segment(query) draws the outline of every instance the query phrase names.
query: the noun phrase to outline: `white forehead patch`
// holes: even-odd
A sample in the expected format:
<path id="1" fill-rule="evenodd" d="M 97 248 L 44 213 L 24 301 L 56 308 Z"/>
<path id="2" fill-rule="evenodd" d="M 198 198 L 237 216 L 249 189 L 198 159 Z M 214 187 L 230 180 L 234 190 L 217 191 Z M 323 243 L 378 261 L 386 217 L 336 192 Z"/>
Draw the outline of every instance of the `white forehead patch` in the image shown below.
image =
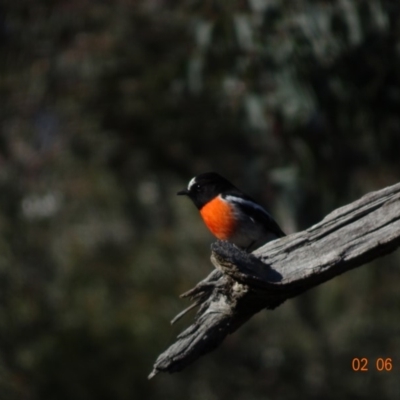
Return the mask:
<path id="1" fill-rule="evenodd" d="M 193 177 L 189 182 L 187 189 L 190 191 L 191 187 L 195 184 L 196 177 Z"/>

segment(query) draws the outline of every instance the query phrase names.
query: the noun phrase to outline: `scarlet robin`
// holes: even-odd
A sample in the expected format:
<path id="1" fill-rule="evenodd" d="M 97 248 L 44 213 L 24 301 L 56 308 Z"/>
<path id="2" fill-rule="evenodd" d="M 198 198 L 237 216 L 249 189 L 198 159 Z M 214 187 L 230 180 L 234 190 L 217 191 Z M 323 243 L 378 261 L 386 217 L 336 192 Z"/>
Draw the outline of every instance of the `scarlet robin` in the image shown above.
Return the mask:
<path id="1" fill-rule="evenodd" d="M 245 194 L 226 179 L 214 172 L 208 172 L 199 175 L 190 180 L 187 188 L 177 193 L 179 195 L 184 195 L 188 196 L 199 210 L 202 218 L 208 228 L 218 239 L 228 241 L 247 251 L 251 251 L 270 241 L 286 235 L 273 218 L 262 206 L 257 203 L 249 196 Z"/>

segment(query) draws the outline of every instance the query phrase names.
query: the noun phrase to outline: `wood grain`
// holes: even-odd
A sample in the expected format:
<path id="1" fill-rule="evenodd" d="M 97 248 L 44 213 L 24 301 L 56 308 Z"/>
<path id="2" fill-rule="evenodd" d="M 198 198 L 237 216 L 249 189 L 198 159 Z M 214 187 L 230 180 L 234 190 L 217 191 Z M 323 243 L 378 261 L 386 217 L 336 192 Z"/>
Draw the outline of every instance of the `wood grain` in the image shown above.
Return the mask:
<path id="1" fill-rule="evenodd" d="M 368 194 L 353 203 L 337 209 L 328 215 L 319 223 L 306 230 L 268 243 L 251 254 L 245 253 L 229 243 L 220 241 L 212 245 L 211 260 L 216 269 L 195 287 L 183 295 L 193 300 L 199 307 L 194 322 L 176 338 L 176 342 L 158 357 L 149 379 L 161 372 L 177 372 L 218 346 L 228 334 L 232 333 L 256 313 L 263 309 L 274 309 L 283 302 L 339 275 L 393 251 L 400 246 L 400 183 Z"/>

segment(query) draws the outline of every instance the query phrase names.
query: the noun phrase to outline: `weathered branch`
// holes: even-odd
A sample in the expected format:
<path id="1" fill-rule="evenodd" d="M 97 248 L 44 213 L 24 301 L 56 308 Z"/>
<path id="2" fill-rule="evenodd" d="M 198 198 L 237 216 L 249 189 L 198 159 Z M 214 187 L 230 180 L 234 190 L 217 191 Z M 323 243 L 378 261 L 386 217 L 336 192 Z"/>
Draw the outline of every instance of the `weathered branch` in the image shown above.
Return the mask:
<path id="1" fill-rule="evenodd" d="M 200 305 L 194 323 L 177 337 L 177 341 L 158 357 L 149 378 L 160 372 L 175 372 L 181 370 L 201 356 L 217 347 L 228 334 L 233 332 L 256 313 L 265 308 L 272 309 L 289 299 L 344 272 L 360 266 L 376 258 L 393 251 L 400 245 L 400 183 L 366 195 L 357 201 L 332 212 L 319 223 L 306 230 L 269 243 L 251 254 L 246 253 L 226 242 L 213 243 L 211 259 L 216 269 L 193 289 L 183 295 L 193 300 L 196 305 Z"/>

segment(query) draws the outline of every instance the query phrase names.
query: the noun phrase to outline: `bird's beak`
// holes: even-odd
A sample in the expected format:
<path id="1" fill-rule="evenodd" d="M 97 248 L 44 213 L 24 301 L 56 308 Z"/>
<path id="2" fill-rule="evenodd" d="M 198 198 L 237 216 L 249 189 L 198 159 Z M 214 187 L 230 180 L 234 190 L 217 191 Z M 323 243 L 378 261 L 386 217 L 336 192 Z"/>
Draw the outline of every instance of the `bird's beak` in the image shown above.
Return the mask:
<path id="1" fill-rule="evenodd" d="M 185 189 L 183 190 L 182 190 L 178 192 L 177 191 L 177 195 L 188 195 L 189 193 L 190 192 L 186 189 Z"/>

